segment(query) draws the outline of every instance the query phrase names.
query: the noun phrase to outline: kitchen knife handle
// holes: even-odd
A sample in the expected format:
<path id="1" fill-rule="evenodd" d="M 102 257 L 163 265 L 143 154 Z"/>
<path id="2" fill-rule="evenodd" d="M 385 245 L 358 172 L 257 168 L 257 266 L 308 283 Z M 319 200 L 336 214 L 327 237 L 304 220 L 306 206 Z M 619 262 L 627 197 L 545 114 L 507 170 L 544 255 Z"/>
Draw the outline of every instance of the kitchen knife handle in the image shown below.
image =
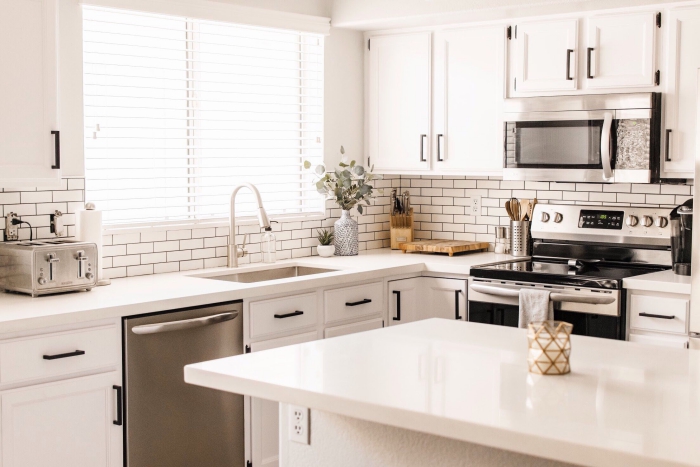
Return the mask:
<path id="1" fill-rule="evenodd" d="M 401 319 L 401 304 L 400 291 L 393 291 L 393 292 L 396 296 L 396 304 L 397 302 L 396 311 L 396 317 L 391 318 L 395 321 L 400 321 Z"/>

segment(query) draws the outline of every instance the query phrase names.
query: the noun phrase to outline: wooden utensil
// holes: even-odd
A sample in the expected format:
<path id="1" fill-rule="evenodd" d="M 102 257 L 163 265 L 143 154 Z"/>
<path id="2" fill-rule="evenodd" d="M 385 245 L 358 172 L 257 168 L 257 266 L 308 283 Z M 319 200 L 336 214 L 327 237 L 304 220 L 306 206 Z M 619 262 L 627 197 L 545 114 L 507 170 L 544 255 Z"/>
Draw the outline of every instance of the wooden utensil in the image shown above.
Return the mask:
<path id="1" fill-rule="evenodd" d="M 520 213 L 519 220 L 521 221 L 525 221 L 527 217 L 529 210 L 529 202 L 531 202 L 527 199 L 521 199 L 519 205 L 520 203 Z"/>
<path id="2" fill-rule="evenodd" d="M 537 204 L 537 198 L 534 198 L 534 199 L 530 201 L 528 208 L 528 216 L 530 221 L 532 222 L 533 218 L 535 205 Z"/>
<path id="3" fill-rule="evenodd" d="M 511 220 L 514 220 L 513 211 L 512 213 L 511 205 L 511 201 L 510 199 L 505 202 L 505 204 L 506 212 Z"/>

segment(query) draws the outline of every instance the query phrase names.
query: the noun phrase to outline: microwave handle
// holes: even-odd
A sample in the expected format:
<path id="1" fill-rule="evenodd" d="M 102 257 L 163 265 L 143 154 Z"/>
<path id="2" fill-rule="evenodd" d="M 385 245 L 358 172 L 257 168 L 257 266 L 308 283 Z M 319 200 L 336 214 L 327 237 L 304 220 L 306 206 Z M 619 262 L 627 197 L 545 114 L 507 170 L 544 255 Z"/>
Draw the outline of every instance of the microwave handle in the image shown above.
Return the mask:
<path id="1" fill-rule="evenodd" d="M 601 138 L 601 159 L 603 170 L 603 175 L 606 180 L 611 180 L 612 174 L 611 135 L 613 115 L 612 113 L 606 112 L 604 115 L 604 119 Z"/>

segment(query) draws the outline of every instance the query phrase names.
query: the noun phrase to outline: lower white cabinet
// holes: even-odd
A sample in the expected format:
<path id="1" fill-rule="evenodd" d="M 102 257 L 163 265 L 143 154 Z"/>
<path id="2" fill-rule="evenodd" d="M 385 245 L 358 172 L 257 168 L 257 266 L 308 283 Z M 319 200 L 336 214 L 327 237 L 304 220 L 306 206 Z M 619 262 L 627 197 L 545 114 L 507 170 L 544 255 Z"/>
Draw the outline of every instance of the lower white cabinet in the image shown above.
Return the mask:
<path id="1" fill-rule="evenodd" d="M 465 279 L 460 279 L 425 277 L 403 279 L 389 282 L 389 325 L 399 324 L 431 318 L 440 318 L 460 320 L 466 320 L 467 298 L 467 285 Z"/>
<path id="2" fill-rule="evenodd" d="M 123 463 L 122 445 L 123 441 L 122 426 L 114 424 L 122 420 L 117 413 L 117 391 L 113 387 L 122 385 L 120 371 L 105 373 L 5 391 L 0 397 L 1 416 L 2 467 L 121 467 Z"/>
<path id="3" fill-rule="evenodd" d="M 688 324 L 690 301 L 689 295 L 654 292 L 638 290 L 629 290 L 627 294 L 628 332 L 628 341 L 667 347 L 688 348 Z"/>
<path id="4" fill-rule="evenodd" d="M 372 320 L 368 320 L 356 323 L 328 328 L 324 330 L 324 338 L 330 338 L 336 337 L 377 329 L 384 327 L 384 319 L 374 319 Z"/>

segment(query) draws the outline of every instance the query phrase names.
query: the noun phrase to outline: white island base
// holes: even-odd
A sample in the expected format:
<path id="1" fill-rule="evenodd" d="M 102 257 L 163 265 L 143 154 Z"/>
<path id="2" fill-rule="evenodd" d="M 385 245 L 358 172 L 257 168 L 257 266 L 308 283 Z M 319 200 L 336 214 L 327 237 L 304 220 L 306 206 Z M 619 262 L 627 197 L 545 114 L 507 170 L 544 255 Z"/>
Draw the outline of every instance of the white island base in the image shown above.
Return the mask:
<path id="1" fill-rule="evenodd" d="M 310 446 L 291 443 L 282 434 L 282 467 L 406 466 L 421 465 L 460 466 L 561 465 L 549 461 L 590 466 L 700 466 L 700 351 L 646 346 L 630 342 L 572 336 L 571 374 L 560 376 L 533 375 L 527 372 L 527 342 L 525 330 L 449 320 L 434 319 L 185 366 L 185 380 L 193 384 L 311 408 Z"/>

